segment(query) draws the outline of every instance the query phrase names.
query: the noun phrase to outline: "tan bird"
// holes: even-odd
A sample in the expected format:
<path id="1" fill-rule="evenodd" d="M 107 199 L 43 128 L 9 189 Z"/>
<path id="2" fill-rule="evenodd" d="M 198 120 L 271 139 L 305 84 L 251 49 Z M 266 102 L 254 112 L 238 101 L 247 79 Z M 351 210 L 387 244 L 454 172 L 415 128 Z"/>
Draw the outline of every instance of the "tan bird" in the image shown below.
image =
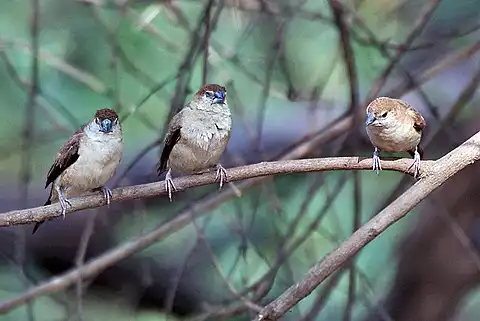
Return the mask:
<path id="1" fill-rule="evenodd" d="M 184 173 L 203 173 L 216 167 L 220 188 L 227 179 L 227 173 L 219 161 L 228 143 L 230 137 L 232 126 L 231 114 L 228 106 L 225 87 L 215 84 L 209 84 L 200 88 L 195 94 L 192 101 L 186 104 L 184 108 L 173 117 L 168 126 L 164 147 L 157 168 L 158 175 L 167 170 L 165 181 L 165 187 L 171 202 L 172 191 L 176 189 L 172 180 L 171 169 Z"/>
<path id="2" fill-rule="evenodd" d="M 102 109 L 97 111 L 92 120 L 88 123 L 81 126 L 59 151 L 54 162 L 47 175 L 45 189 L 51 184 L 50 194 L 44 205 L 49 205 L 54 202 L 59 202 L 62 208 L 62 214 L 65 219 L 67 204 L 72 206 L 68 198 L 74 197 L 97 190 L 102 190 L 107 203 L 110 204 L 111 192 L 105 185 L 114 174 L 123 154 L 123 136 L 117 113 L 111 109 Z M 32 234 L 36 232 L 39 227 L 43 222 L 38 222 L 34 228 Z"/>
<path id="3" fill-rule="evenodd" d="M 371 142 L 375 148 L 373 155 L 373 168 L 378 174 L 381 169 L 379 151 L 392 152 L 407 152 L 414 157 L 414 161 L 408 170 L 414 165 L 414 177 L 419 176 L 420 165 L 420 161 L 423 157 L 423 152 L 420 146 L 423 131 L 426 126 L 426 122 L 420 113 L 414 109 L 406 102 L 402 100 L 385 97 L 379 97 L 372 101 L 366 108 L 366 118 L 365 122 L 366 130 Z"/>

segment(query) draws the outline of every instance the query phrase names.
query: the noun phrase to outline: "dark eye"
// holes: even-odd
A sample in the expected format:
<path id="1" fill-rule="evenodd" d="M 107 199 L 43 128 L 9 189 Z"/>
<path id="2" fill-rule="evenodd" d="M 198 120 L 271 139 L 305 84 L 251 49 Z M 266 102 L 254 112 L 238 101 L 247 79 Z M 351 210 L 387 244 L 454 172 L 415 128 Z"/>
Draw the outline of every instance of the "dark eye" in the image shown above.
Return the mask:
<path id="1" fill-rule="evenodd" d="M 382 118 L 386 117 L 388 112 L 385 112 L 382 114 L 381 115 Z"/>
<path id="2" fill-rule="evenodd" d="M 205 94 L 206 97 L 208 98 L 212 98 L 214 95 L 214 93 L 210 91 L 206 91 Z"/>
<path id="3" fill-rule="evenodd" d="M 100 125 L 100 121 L 98 117 L 97 118 L 96 116 L 95 121 L 98 125 L 99 123 Z"/>

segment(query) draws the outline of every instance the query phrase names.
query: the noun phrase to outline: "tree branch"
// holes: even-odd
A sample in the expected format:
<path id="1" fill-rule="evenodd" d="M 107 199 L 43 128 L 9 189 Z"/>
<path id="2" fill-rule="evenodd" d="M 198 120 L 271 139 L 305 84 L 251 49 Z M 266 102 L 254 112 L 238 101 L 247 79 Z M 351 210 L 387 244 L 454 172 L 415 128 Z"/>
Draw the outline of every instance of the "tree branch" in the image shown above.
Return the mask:
<path id="1" fill-rule="evenodd" d="M 361 249 L 390 226 L 403 217 L 416 205 L 460 170 L 480 159 L 480 131 L 464 143 L 432 164 L 422 175 L 420 180 L 354 233 L 338 247 L 313 266 L 308 272 L 306 277 L 286 290 L 283 294 L 266 306 L 257 316 L 256 321 L 265 320 L 276 320 L 281 317 L 300 301 L 307 296 L 319 285 Z"/>
<path id="2" fill-rule="evenodd" d="M 229 181 L 237 181 L 257 177 L 291 173 L 314 172 L 337 170 L 370 170 L 372 162 L 371 158 L 349 157 L 334 157 L 330 158 L 320 158 L 263 162 L 256 164 L 231 168 L 227 172 Z M 60 204 L 56 203 L 51 205 L 7 212 L 0 214 L 0 227 L 28 224 L 54 219 L 62 215 Z M 122 201 L 165 195 L 164 181 L 119 188 L 112 191 L 112 201 Z M 208 174 L 186 176 L 173 180 L 178 192 L 186 189 L 215 183 L 215 173 L 206 173 Z M 79 211 L 84 209 L 100 207 L 106 204 L 102 193 L 98 193 L 70 199 L 72 206 L 67 208 L 68 213 Z M 409 159 L 399 159 L 397 160 L 382 160 L 382 168 L 386 170 L 393 170 L 405 173 L 413 161 Z M 426 170 L 435 162 L 431 161 L 422 161 L 421 165 L 422 171 Z"/>
<path id="3" fill-rule="evenodd" d="M 405 215 L 407 211 L 461 169 L 480 158 L 480 133 L 478 133 L 456 149 L 437 161 L 422 161 L 421 179 L 408 191 L 368 223 L 353 234 L 351 238 L 334 251 L 325 259 L 312 268 L 308 278 L 288 290 L 280 297 L 265 308 L 258 316 L 262 320 L 282 315 L 309 293 L 344 262 L 391 224 Z M 192 218 L 190 211 L 186 211 L 170 221 L 148 233 L 113 249 L 87 263 L 81 268 L 72 270 L 50 280 L 10 300 L 0 303 L 0 313 L 6 312 L 40 296 L 60 291 L 74 284 L 79 277 L 88 278 L 92 277 L 121 260 L 146 248 L 188 224 Z M 228 169 L 228 177 L 230 181 L 252 178 L 242 183 L 242 188 L 262 176 L 299 172 L 314 172 L 332 170 L 371 170 L 371 159 L 362 159 L 358 157 L 339 157 L 266 162 Z M 9 212 L 0 215 L 0 226 L 9 226 L 19 224 L 26 224 L 60 216 L 61 212 L 59 204 Z M 163 181 L 147 184 L 115 189 L 113 193 L 113 200 L 117 201 L 157 196 L 165 194 Z M 215 183 L 215 173 L 200 174 L 175 179 L 175 184 L 178 190 Z M 103 195 L 92 195 L 73 199 L 70 212 L 104 205 Z M 400 159 L 392 161 L 382 161 L 382 167 L 386 170 L 406 171 L 411 166 L 411 159 Z M 229 193 L 218 193 L 217 196 L 199 204 L 192 211 L 199 213 L 199 209 L 204 211 L 213 206 L 219 201 L 229 197 Z"/>
<path id="4" fill-rule="evenodd" d="M 84 264 L 82 268 L 75 269 L 53 278 L 10 300 L 0 303 L 0 313 L 4 313 L 40 296 L 60 291 L 73 285 L 80 278 L 87 279 L 93 277 L 107 268 L 128 257 L 143 250 L 187 225 L 193 218 L 206 214 L 210 208 L 230 197 L 233 192 L 225 191 L 195 205 L 193 209 L 189 209 L 180 213 L 172 220 L 135 239 L 125 243 Z M 336 170 L 371 170 L 371 159 L 361 159 L 357 157 L 341 157 L 339 158 L 307 159 L 268 162 L 228 169 L 228 179 L 232 181 L 250 178 L 237 186 L 242 189 L 252 185 L 262 180 L 261 176 L 285 173 Z M 61 216 L 60 206 L 56 204 L 47 206 L 9 212 L 0 215 L 0 226 L 9 226 L 17 224 L 25 224 L 54 217 Z M 114 189 L 112 200 L 116 201 L 156 196 L 166 194 L 163 182 L 152 183 L 123 188 Z M 174 180 L 178 191 L 192 187 L 214 183 L 214 173 L 179 178 Z M 71 199 L 72 205 L 70 212 L 104 205 L 104 198 L 102 194 Z M 401 159 L 393 161 L 382 161 L 382 167 L 386 170 L 394 170 L 404 172 L 411 165 L 412 159 Z M 435 161 L 422 161 L 422 169 L 428 172 L 428 168 L 433 165 Z M 299 156 L 292 152 L 288 156 Z"/>

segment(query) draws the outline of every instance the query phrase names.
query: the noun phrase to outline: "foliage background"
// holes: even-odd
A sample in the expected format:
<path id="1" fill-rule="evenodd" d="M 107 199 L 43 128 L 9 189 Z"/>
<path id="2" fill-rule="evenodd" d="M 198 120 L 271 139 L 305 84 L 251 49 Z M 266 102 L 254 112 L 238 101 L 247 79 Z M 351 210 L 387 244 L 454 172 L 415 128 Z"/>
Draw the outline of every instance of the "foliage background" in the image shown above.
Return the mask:
<path id="1" fill-rule="evenodd" d="M 377 83 L 382 85 L 378 95 L 402 97 L 423 113 L 429 125 L 425 138 L 427 159 L 436 159 L 477 130 L 479 122 L 480 36 L 480 4 L 478 0 L 407 1 L 361 0 L 340 2 L 353 53 L 352 61 L 344 60 L 344 47 L 329 1 L 306 0 L 298 1 L 238 0 L 210 1 L 16 0 L 0 2 L 0 167 L 2 211 L 41 205 L 48 194 L 43 190 L 44 178 L 55 154 L 66 139 L 99 108 L 113 106 L 121 115 L 126 149 L 124 159 L 110 186 L 123 186 L 158 180 L 153 172 L 160 148 L 150 146 L 163 137 L 166 122 L 204 81 L 226 84 L 235 127 L 223 164 L 231 167 L 276 158 L 281 152 L 322 129 L 328 130 L 342 114 L 363 111 Z M 122 262 L 84 284 L 82 290 L 73 289 L 44 298 L 0 316 L 0 320 L 156 320 L 207 317 L 211 319 L 250 320 L 256 313 L 247 307 L 221 316 L 215 314 L 239 300 L 230 291 L 224 276 L 238 292 L 259 280 L 276 263 L 281 245 L 303 239 L 278 270 L 264 295 L 252 300 L 262 307 L 303 276 L 309 267 L 351 234 L 353 227 L 377 213 L 385 203 L 413 182 L 399 173 L 333 172 L 288 175 L 268 178 L 260 186 L 244 191 L 242 197 L 219 204 L 210 214 L 142 252 Z M 364 248 L 352 266 L 346 266 L 311 295 L 286 316 L 286 320 L 362 320 L 381 310 L 379 320 L 409 320 L 407 311 L 415 309 L 419 320 L 474 320 L 479 310 L 478 268 L 464 270 L 477 255 L 478 223 L 474 215 L 468 220 L 461 219 L 464 212 L 478 211 L 475 197 L 478 186 L 468 183 L 472 176 L 464 175 L 447 186 L 409 216 Z M 30 236 L 30 225 L 1 230 L 0 299 L 6 299 L 79 263 L 78 249 L 83 232 L 94 224 L 85 255 L 86 260 L 168 221 L 181 209 L 218 192 L 213 185 L 175 194 L 173 204 L 162 198 L 115 204 L 109 209 L 85 211 L 45 224 L 37 234 Z M 359 122 L 340 136 L 307 152 L 306 157 L 345 155 L 370 156 L 373 151 Z M 453 232 L 453 242 L 461 242 L 453 227 L 428 233 L 421 229 L 442 220 L 449 226 L 458 226 L 474 248 L 467 256 L 453 256 L 449 247 L 431 250 Z M 434 260 L 452 267 L 448 286 L 436 286 Z M 406 49 L 401 45 L 422 18 L 427 26 L 414 33 L 414 42 Z M 384 54 L 401 56 L 385 80 L 377 82 L 392 60 Z M 456 281 L 468 285 L 454 295 L 448 291 Z M 420 277 L 398 283 L 404 273 Z M 347 72 L 348 65 L 356 71 L 356 81 Z M 429 6 L 436 6 L 430 18 L 424 11 Z M 452 303 L 452 308 L 442 304 L 445 295 Z M 32 28 L 35 15 L 38 19 L 38 28 Z M 420 296 L 415 302 L 401 298 Z M 351 96 L 352 85 L 355 90 L 353 108 Z M 422 283 L 431 285 L 425 293 Z M 434 310 L 439 314 L 421 313 Z"/>

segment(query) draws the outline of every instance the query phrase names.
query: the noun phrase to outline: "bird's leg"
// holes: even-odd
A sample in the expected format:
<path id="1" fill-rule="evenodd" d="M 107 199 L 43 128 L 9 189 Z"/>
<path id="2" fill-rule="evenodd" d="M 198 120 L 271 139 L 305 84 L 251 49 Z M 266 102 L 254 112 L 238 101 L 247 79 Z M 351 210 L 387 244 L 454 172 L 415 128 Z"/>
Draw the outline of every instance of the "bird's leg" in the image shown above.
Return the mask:
<path id="1" fill-rule="evenodd" d="M 417 146 L 414 151 L 414 162 L 411 164 L 407 170 L 407 172 L 410 171 L 411 168 L 414 167 L 414 178 L 417 178 L 419 174 L 420 166 L 420 162 L 421 158 L 420 154 L 418 150 L 418 146 Z"/>
<path id="2" fill-rule="evenodd" d="M 377 147 L 376 146 L 373 155 L 372 168 L 375 172 L 376 170 L 377 175 L 380 173 L 378 172 L 382 170 L 380 160 L 380 153 Z"/>
<path id="3" fill-rule="evenodd" d="M 107 187 L 103 187 L 102 189 L 106 202 L 109 207 L 110 204 L 112 195 L 112 191 Z"/>
<path id="4" fill-rule="evenodd" d="M 58 199 L 61 206 L 62 210 L 63 219 L 65 219 L 66 214 L 67 204 L 71 206 L 72 206 L 71 202 L 63 195 L 62 187 L 58 185 L 55 187 L 58 195 Z"/>
<path id="5" fill-rule="evenodd" d="M 216 170 L 216 175 L 215 180 L 218 181 L 219 181 L 219 189 L 221 189 L 223 185 L 223 184 L 227 182 L 227 174 L 226 170 L 221 164 L 217 164 L 216 166 L 217 172 Z"/>
<path id="6" fill-rule="evenodd" d="M 177 190 L 173 182 L 171 173 L 171 169 L 169 169 L 166 174 L 165 179 L 165 189 L 167 192 L 169 197 L 170 203 L 172 200 L 172 192 Z"/>

